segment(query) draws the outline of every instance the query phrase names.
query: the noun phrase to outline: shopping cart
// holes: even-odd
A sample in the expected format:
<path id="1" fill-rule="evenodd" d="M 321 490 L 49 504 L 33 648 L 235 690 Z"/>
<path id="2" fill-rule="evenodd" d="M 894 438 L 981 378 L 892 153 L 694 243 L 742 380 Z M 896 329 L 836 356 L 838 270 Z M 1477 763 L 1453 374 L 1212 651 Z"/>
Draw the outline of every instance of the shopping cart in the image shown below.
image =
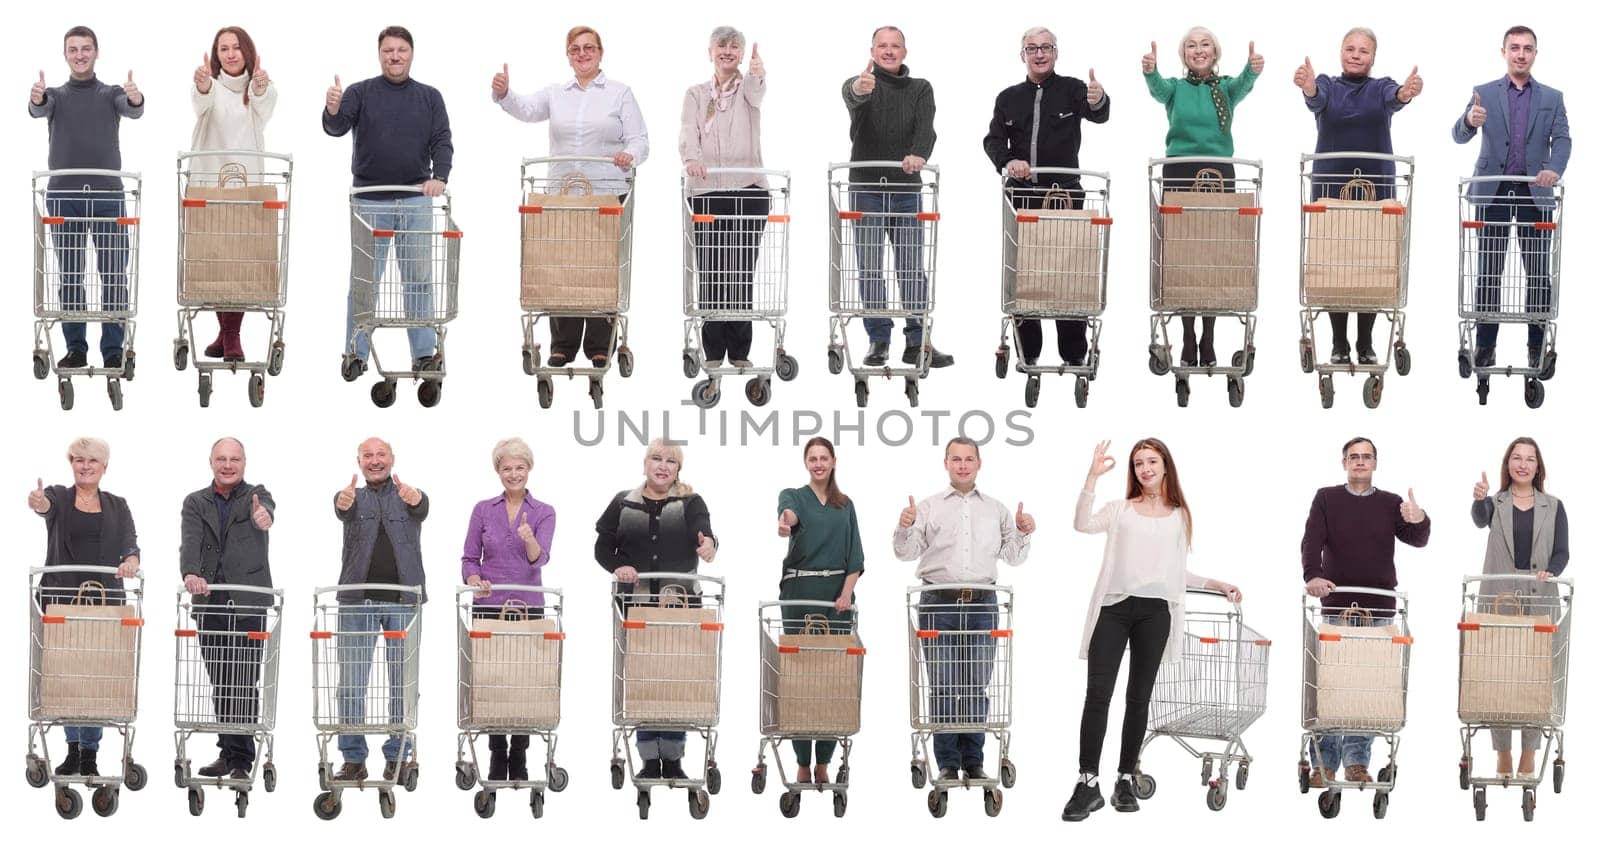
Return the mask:
<path id="1" fill-rule="evenodd" d="M 121 787 L 138 792 L 148 783 L 147 770 L 132 759 L 138 699 L 143 591 L 143 574 L 125 578 L 123 589 L 107 589 L 98 579 L 115 578 L 117 567 L 66 565 L 30 569 L 29 741 L 26 759 L 26 781 L 35 789 L 53 784 L 55 809 L 64 820 L 78 817 L 84 805 L 74 786 L 92 790 L 91 806 L 98 816 L 109 817 L 117 812 Z M 112 729 L 121 736 L 120 774 L 89 776 L 55 774 L 48 747 L 47 732 L 55 727 Z M 72 588 L 44 584 L 51 574 L 86 580 Z"/>
<path id="2" fill-rule="evenodd" d="M 207 595 L 195 596 L 180 590 L 177 605 L 174 717 L 176 753 L 173 778 L 177 788 L 186 789 L 190 815 L 201 816 L 205 806 L 204 786 L 234 791 L 238 817 L 245 818 L 256 771 L 260 773 L 263 786 L 269 793 L 275 790 L 277 778 L 273 762 L 283 593 L 278 589 L 226 584 L 209 584 Z M 190 739 L 196 732 L 251 736 L 260 766 L 241 779 L 226 775 L 211 777 L 194 774 L 187 747 Z"/>
<path id="3" fill-rule="evenodd" d="M 1300 276 L 1301 329 L 1300 363 L 1303 373 L 1317 373 L 1322 408 L 1331 408 L 1335 397 L 1333 379 L 1336 374 L 1365 375 L 1362 394 L 1366 408 L 1377 408 L 1383 396 L 1384 376 L 1392 362 L 1396 375 L 1406 376 L 1411 370 L 1411 357 L 1404 338 L 1408 286 L 1413 160 L 1409 157 L 1369 153 L 1337 152 L 1301 155 Z M 1351 312 L 1382 315 L 1389 324 L 1388 341 L 1372 360 L 1347 349 L 1345 362 L 1324 361 L 1315 344 L 1315 321 L 1319 315 Z M 1317 162 L 1332 161 L 1348 172 L 1315 173 Z M 1377 172 L 1393 168 L 1393 176 Z"/>
<path id="4" fill-rule="evenodd" d="M 928 812 L 937 819 L 946 815 L 949 790 L 953 788 L 983 789 L 985 813 L 992 818 L 1001 812 L 1004 788 L 1014 787 L 1017 771 L 1009 756 L 1012 709 L 1012 588 L 978 582 L 915 586 L 907 589 L 908 635 L 910 662 L 911 783 L 916 790 L 931 784 L 927 800 Z M 1000 748 L 999 778 L 945 780 L 929 769 L 931 736 L 938 733 L 980 733 L 994 736 Z"/>
<path id="5" fill-rule="evenodd" d="M 346 382 L 355 382 L 368 368 L 357 352 L 360 339 L 370 344 L 373 367 L 381 379 L 371 387 L 371 399 L 377 407 L 386 408 L 394 404 L 398 379 L 418 380 L 418 403 L 428 408 L 438 404 L 445 376 L 445 339 L 449 324 L 457 315 L 461 230 L 455 225 L 448 192 L 417 208 L 373 197 L 377 194 L 423 195 L 420 186 L 363 186 L 350 189 L 352 275 L 351 280 L 354 326 L 341 360 L 341 375 Z M 436 352 L 430 361 L 412 361 L 408 369 L 384 370 L 372 339 L 377 329 L 432 330 L 436 337 Z"/>
<path id="6" fill-rule="evenodd" d="M 121 381 L 135 378 L 134 340 L 137 305 L 142 178 L 138 173 L 96 169 L 65 169 L 33 172 L 34 347 L 32 357 L 33 376 L 42 381 L 55 374 L 62 410 L 70 410 L 74 403 L 73 376 L 105 377 L 113 410 L 121 410 L 123 401 Z M 100 323 L 102 333 L 122 327 L 121 367 L 62 367 L 55 358 L 51 331 L 58 323 Z M 51 187 L 52 182 L 81 188 Z"/>
<path id="7" fill-rule="evenodd" d="M 1032 170 L 1031 184 L 1019 187 L 1002 180 L 1002 321 L 1000 345 L 996 353 L 996 376 L 1003 379 L 1008 374 L 1012 339 L 1020 349 L 1019 321 L 1067 320 L 1085 322 L 1089 343 L 1084 361 L 1049 366 L 1019 359 L 1015 370 L 1027 376 L 1024 398 L 1029 409 L 1037 405 L 1042 374 L 1073 375 L 1075 379 L 1074 399 L 1079 409 L 1087 405 L 1089 383 L 1097 377 L 1100 353 L 1101 316 L 1105 307 L 1111 219 L 1109 211 L 1109 174 L 1076 169 L 1043 167 Z"/>
<path id="8" fill-rule="evenodd" d="M 764 601 L 758 609 L 760 638 L 760 733 L 757 764 L 752 770 L 752 792 L 759 794 L 765 790 L 768 768 L 765 755 L 770 748 L 785 793 L 778 798 L 780 811 L 787 819 L 798 815 L 803 791 L 831 792 L 835 817 L 844 817 L 847 808 L 852 738 L 860 729 L 861 695 L 865 649 L 860 642 L 858 610 L 852 605 L 845 621 L 833 620 L 834 603 L 815 601 Z M 832 782 L 792 782 L 783 766 L 781 743 L 792 740 L 837 742 L 841 752 L 840 764 Z"/>
<path id="9" fill-rule="evenodd" d="M 1462 616 L 1457 626 L 1460 640 L 1458 704 L 1462 744 L 1459 779 L 1461 789 L 1471 789 L 1476 820 L 1485 820 L 1487 787 L 1521 788 L 1523 820 L 1532 821 L 1537 803 L 1537 789 L 1549 771 L 1553 790 L 1560 794 L 1565 779 L 1564 740 L 1571 631 L 1572 579 L 1552 578 L 1542 583 L 1537 575 L 1469 575 L 1463 578 Z M 1510 735 L 1512 730 L 1539 735 L 1544 751 L 1537 771 L 1531 775 L 1473 776 L 1472 738 L 1483 729 Z"/>
<path id="10" fill-rule="evenodd" d="M 1463 379 L 1476 376 L 1479 405 L 1486 405 L 1491 375 L 1523 376 L 1525 404 L 1532 409 L 1542 405 L 1545 392 L 1543 382 L 1554 378 L 1556 367 L 1556 320 L 1559 315 L 1562 230 L 1565 184 L 1557 182 L 1548 197 L 1498 195 L 1501 183 L 1532 184 L 1535 178 L 1523 176 L 1467 177 L 1459 181 L 1460 228 L 1458 305 L 1459 323 L 1458 370 Z M 1476 334 L 1479 324 L 1519 324 L 1542 328 L 1542 341 L 1530 345 L 1528 367 L 1521 367 L 1512 360 L 1496 368 L 1491 360 L 1478 364 Z"/>
<path id="11" fill-rule="evenodd" d="M 1260 161 L 1197 157 L 1170 157 L 1149 160 L 1151 241 L 1150 260 L 1150 323 L 1149 370 L 1157 376 L 1173 374 L 1178 406 L 1188 406 L 1191 376 L 1226 376 L 1229 405 L 1237 407 L 1243 403 L 1246 379 L 1253 371 L 1255 352 L 1254 340 L 1259 274 L 1262 169 Z M 1224 318 L 1241 323 L 1243 341 L 1227 365 L 1182 362 L 1173 358 L 1168 326 L 1173 318 L 1188 319 Z M 1221 163 L 1230 163 L 1239 176 L 1226 181 L 1217 169 L 1206 168 L 1194 179 L 1166 179 L 1162 170 L 1165 166 Z"/>
<path id="12" fill-rule="evenodd" d="M 627 779 L 635 788 L 639 819 L 648 819 L 652 787 L 685 788 L 691 817 L 702 820 L 709 811 L 710 795 L 720 792 L 721 776 L 715 756 L 720 707 L 724 585 L 720 578 L 689 573 L 639 572 L 636 583 L 615 583 L 613 607 L 613 754 L 610 764 L 611 787 L 620 790 Z M 633 738 L 638 731 L 688 731 L 699 735 L 704 743 L 703 776 L 684 779 L 642 778 L 633 769 Z"/>
<path id="13" fill-rule="evenodd" d="M 173 343 L 173 364 L 181 372 L 192 363 L 198 374 L 199 405 L 209 407 L 214 371 L 248 372 L 248 399 L 254 408 L 264 401 L 265 376 L 280 374 L 284 357 L 283 333 L 288 286 L 289 221 L 293 163 L 291 155 L 244 150 L 180 152 L 177 162 L 179 203 L 177 297 L 178 334 Z M 232 361 L 202 358 L 193 325 L 196 317 L 205 312 L 261 313 L 269 322 L 268 344 L 263 358 Z M 260 162 L 259 171 L 251 174 L 242 162 Z"/>
<path id="14" fill-rule="evenodd" d="M 587 377 L 590 396 L 597 410 L 603 406 L 603 379 L 614 363 L 623 379 L 632 376 L 634 361 L 627 337 L 631 283 L 636 171 L 628 170 L 618 186 L 596 188 L 581 172 L 582 164 L 613 166 L 611 157 L 585 156 L 523 158 L 521 168 L 521 253 L 520 300 L 523 332 L 522 365 L 524 373 L 535 377 L 540 407 L 548 409 L 553 401 L 553 377 Z M 614 325 L 605 362 L 599 366 L 580 366 L 569 362 L 557 367 L 546 364 L 534 334 L 539 321 L 546 318 L 574 320 L 604 318 Z"/>
<path id="15" fill-rule="evenodd" d="M 560 589 L 532 585 L 494 584 L 496 591 L 537 592 L 543 595 L 543 603 L 534 607 L 513 599 L 500 606 L 475 605 L 475 587 L 457 586 L 458 728 L 455 786 L 464 791 L 480 788 L 474 796 L 474 809 L 481 818 L 490 818 L 495 811 L 498 790 L 529 790 L 532 816 L 543 817 L 546 790 L 559 793 L 568 786 L 568 772 L 554 763 L 560 719 L 561 675 L 565 634 L 562 625 L 563 597 Z M 541 779 L 492 777 L 480 766 L 476 745 L 480 736 L 495 734 L 537 735 L 547 748 Z"/>
<path id="16" fill-rule="evenodd" d="M 925 164 L 919 182 L 856 181 L 851 172 L 875 168 L 901 169 L 900 161 L 862 161 L 829 164 L 829 276 L 830 336 L 827 367 L 835 375 L 848 368 L 854 380 L 857 407 L 867 406 L 869 377 L 903 378 L 909 405 L 918 406 L 920 380 L 927 376 L 931 364 L 939 213 L 939 167 Z M 851 322 L 895 318 L 920 320 L 923 334 L 914 365 L 896 367 L 886 362 L 879 366 L 858 365 L 850 353 L 847 331 Z"/>
<path id="17" fill-rule="evenodd" d="M 1324 757 L 1316 742 L 1324 736 L 1360 735 L 1383 739 L 1388 748 L 1388 762 L 1377 771 L 1375 781 L 1354 781 L 1324 778 L 1317 809 L 1325 819 L 1339 815 L 1343 790 L 1374 791 L 1373 817 L 1384 819 L 1396 781 L 1399 732 L 1405 726 L 1410 652 L 1413 641 L 1408 624 L 1409 604 L 1405 593 L 1368 587 L 1338 586 L 1337 595 L 1360 595 L 1394 599 L 1395 609 L 1356 606 L 1336 608 L 1308 595 L 1304 602 L 1303 641 L 1302 734 L 1298 773 L 1300 793 L 1310 792 L 1313 768 L 1326 772 Z"/>
<path id="18" fill-rule="evenodd" d="M 683 373 L 692 380 L 703 370 L 707 378 L 694 384 L 690 399 L 700 408 L 712 408 L 720 399 L 720 380 L 726 376 L 751 376 L 744 393 L 751 404 L 763 407 L 771 398 L 771 376 L 789 382 L 798 376 L 798 361 L 784 351 L 789 272 L 790 178 L 787 171 L 747 168 L 706 168 L 707 176 L 734 175 L 747 185 L 765 181 L 767 186 L 737 200 L 708 200 L 702 195 L 690 195 L 687 178 L 682 181 L 682 204 L 684 249 L 683 298 L 685 315 Z M 728 321 L 765 323 L 773 330 L 772 366 L 741 367 L 731 363 L 708 363 L 700 345 L 703 329 L 709 324 Z M 733 213 L 724 214 L 711 211 L 710 202 L 735 204 Z"/>
<path id="19" fill-rule="evenodd" d="M 347 789 L 377 789 L 381 816 L 391 819 L 395 812 L 395 787 L 415 791 L 418 781 L 416 738 L 421 627 L 421 586 L 365 583 L 316 588 L 314 592 L 313 628 L 311 632 L 313 716 L 319 752 L 318 779 L 321 790 L 313 802 L 314 813 L 322 820 L 334 820 L 342 810 L 342 792 Z M 383 774 L 360 780 L 338 780 L 329 748 L 341 735 L 383 734 L 398 745 L 398 759 L 385 765 Z M 373 611 L 387 606 L 405 625 L 398 629 L 377 629 L 385 622 Z M 370 592 L 386 592 L 400 600 L 368 602 L 358 599 Z"/>
<path id="20" fill-rule="evenodd" d="M 1240 605 L 1233 603 L 1223 610 L 1194 608 L 1196 597 L 1226 597 L 1219 592 L 1193 589 L 1188 591 L 1180 660 L 1160 666 L 1152 695 L 1148 731 L 1140 753 L 1158 738 L 1168 737 L 1201 762 L 1201 784 L 1207 788 L 1206 804 L 1213 811 L 1220 811 L 1227 802 L 1230 768 L 1237 765 L 1233 785 L 1242 792 L 1247 784 L 1252 757 L 1244 743 L 1243 734 L 1265 712 L 1270 641 L 1244 623 Z M 1155 794 L 1156 780 L 1141 769 L 1133 783 L 1137 799 L 1147 799 Z M 1222 752 L 1198 749 L 1190 740 L 1222 742 Z"/>

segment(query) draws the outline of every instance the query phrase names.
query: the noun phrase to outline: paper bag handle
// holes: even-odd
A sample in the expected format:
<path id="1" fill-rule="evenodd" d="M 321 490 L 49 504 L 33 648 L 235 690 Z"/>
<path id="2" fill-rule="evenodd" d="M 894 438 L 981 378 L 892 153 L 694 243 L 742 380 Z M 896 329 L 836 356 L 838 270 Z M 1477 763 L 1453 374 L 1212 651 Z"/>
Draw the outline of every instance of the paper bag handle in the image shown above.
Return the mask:
<path id="1" fill-rule="evenodd" d="M 530 617 L 527 603 L 517 598 L 509 598 L 501 606 L 500 620 L 505 621 L 527 621 Z"/>
<path id="2" fill-rule="evenodd" d="M 576 172 L 563 177 L 557 194 L 564 195 L 593 196 L 593 188 L 589 178 Z"/>
<path id="3" fill-rule="evenodd" d="M 101 582 L 93 580 L 81 582 L 71 604 L 74 605 L 105 605 L 107 596 L 106 588 Z M 98 604 L 91 601 L 86 602 L 84 596 L 86 591 L 91 593 L 98 590 L 100 598 Z"/>
<path id="4" fill-rule="evenodd" d="M 1197 172 L 1192 185 L 1193 190 L 1199 192 L 1227 192 L 1225 180 L 1221 171 L 1215 168 L 1203 168 Z"/>
<path id="5" fill-rule="evenodd" d="M 1496 595 L 1493 605 L 1493 610 L 1495 614 L 1502 614 L 1501 609 L 1508 606 L 1511 610 L 1508 614 L 1521 616 L 1523 612 L 1522 600 L 1515 594 L 1510 592 L 1504 592 Z"/>
<path id="6" fill-rule="evenodd" d="M 1371 611 L 1352 604 L 1349 608 L 1342 610 L 1338 617 L 1343 621 L 1358 620 L 1363 621 L 1366 625 L 1370 625 L 1372 617 Z M 1347 624 L 1344 625 L 1363 625 L 1361 624 Z"/>
<path id="7" fill-rule="evenodd" d="M 1372 181 L 1359 175 L 1359 169 L 1358 175 L 1345 183 L 1340 189 L 1340 199 L 1346 201 L 1371 201 L 1377 199 L 1376 187 Z"/>
<path id="8" fill-rule="evenodd" d="M 222 165 L 219 169 L 217 183 L 218 187 L 226 187 L 234 183 L 241 187 L 248 187 L 248 171 L 242 163 L 234 162 L 229 162 Z"/>
<path id="9" fill-rule="evenodd" d="M 801 633 L 808 635 L 831 635 L 831 625 L 825 615 L 812 613 L 805 615 Z"/>
<path id="10" fill-rule="evenodd" d="M 686 593 L 682 585 L 670 584 L 659 589 L 658 606 L 662 608 L 684 608 L 688 606 Z"/>

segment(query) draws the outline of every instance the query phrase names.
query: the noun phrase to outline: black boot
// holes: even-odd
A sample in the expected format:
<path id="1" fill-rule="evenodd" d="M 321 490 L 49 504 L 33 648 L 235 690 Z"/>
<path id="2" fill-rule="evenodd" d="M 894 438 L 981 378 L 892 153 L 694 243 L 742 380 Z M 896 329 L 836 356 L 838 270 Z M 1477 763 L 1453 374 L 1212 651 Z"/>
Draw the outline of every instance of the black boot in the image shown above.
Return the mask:
<path id="1" fill-rule="evenodd" d="M 488 775 L 489 781 L 505 781 L 508 776 L 508 761 L 507 752 L 503 749 L 497 749 L 491 748 Z"/>
<path id="2" fill-rule="evenodd" d="M 662 778 L 662 762 L 658 759 L 649 759 L 644 761 L 643 766 L 636 776 L 636 780 L 657 780 Z"/>
<path id="3" fill-rule="evenodd" d="M 687 780 L 688 776 L 684 771 L 681 764 L 681 759 L 663 759 L 661 762 L 661 775 L 663 779 L 680 780 Z"/>
<path id="4" fill-rule="evenodd" d="M 525 781 L 529 779 L 527 763 L 528 736 L 518 735 L 520 736 L 512 736 L 508 760 L 508 778 L 515 781 Z"/>
<path id="5" fill-rule="evenodd" d="M 78 774 L 81 776 L 100 776 L 97 766 L 97 750 L 79 750 Z"/>
<path id="6" fill-rule="evenodd" d="M 78 775 L 80 767 L 81 756 L 79 743 L 69 741 L 67 754 L 60 764 L 54 769 L 54 774 L 58 776 L 71 776 Z"/>

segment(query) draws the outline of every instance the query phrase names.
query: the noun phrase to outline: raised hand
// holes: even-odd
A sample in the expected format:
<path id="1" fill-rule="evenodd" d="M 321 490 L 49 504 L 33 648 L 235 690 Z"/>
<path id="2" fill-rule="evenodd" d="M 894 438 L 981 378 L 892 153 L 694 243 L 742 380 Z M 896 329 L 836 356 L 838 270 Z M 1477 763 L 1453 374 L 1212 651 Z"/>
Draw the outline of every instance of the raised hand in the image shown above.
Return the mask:
<path id="1" fill-rule="evenodd" d="M 798 524 L 798 519 L 796 514 L 790 509 L 784 509 L 780 515 L 778 526 L 778 535 L 782 538 L 787 538 L 792 535 L 793 527 Z"/>
<path id="2" fill-rule="evenodd" d="M 697 533 L 697 543 L 696 554 L 702 560 L 708 563 L 712 562 L 715 557 L 717 548 L 713 539 L 703 533 Z"/>
<path id="3" fill-rule="evenodd" d="M 909 529 L 914 525 L 917 513 L 916 505 L 914 497 L 908 495 L 908 506 L 900 512 L 899 523 L 899 527 L 903 529 Z"/>
<path id="4" fill-rule="evenodd" d="M 201 62 L 194 71 L 193 82 L 196 89 L 202 95 L 209 94 L 211 89 L 213 77 L 211 72 L 209 57 L 203 53 Z"/>
<path id="5" fill-rule="evenodd" d="M 874 62 L 870 60 L 865 70 L 852 83 L 852 92 L 859 97 L 867 97 L 873 93 L 876 83 L 874 72 Z"/>
<path id="6" fill-rule="evenodd" d="M 1015 522 L 1017 529 L 1025 535 L 1030 535 L 1035 531 L 1036 527 L 1034 519 L 1024 511 L 1023 503 L 1019 501 L 1015 516 Z"/>
<path id="7" fill-rule="evenodd" d="M 133 79 L 133 72 L 129 69 L 123 88 L 124 92 L 128 100 L 129 104 L 136 107 L 142 104 L 143 99 L 139 89 Z"/>
<path id="8" fill-rule="evenodd" d="M 1319 577 L 1306 582 L 1305 587 L 1306 593 L 1310 596 L 1318 598 L 1324 598 L 1337 589 L 1336 585 L 1329 580 Z"/>
<path id="9" fill-rule="evenodd" d="M 354 504 L 356 496 L 356 487 L 358 478 L 354 473 L 348 486 L 338 492 L 336 499 L 336 509 L 339 511 L 348 511 Z"/>
<path id="10" fill-rule="evenodd" d="M 1252 71 L 1257 75 L 1261 74 L 1264 68 L 1264 57 L 1256 52 L 1254 42 L 1249 42 L 1248 51 L 1249 56 L 1248 63 Z"/>
<path id="11" fill-rule="evenodd" d="M 1486 472 L 1482 472 L 1481 480 L 1474 485 L 1473 493 L 1475 500 L 1483 500 L 1487 498 L 1489 491 L 1489 481 Z"/>
<path id="12" fill-rule="evenodd" d="M 333 85 L 326 91 L 326 110 L 329 115 L 338 115 L 342 101 L 343 90 L 339 75 L 335 75 Z"/>
<path id="13" fill-rule="evenodd" d="M 519 524 L 517 528 L 517 534 L 519 538 L 525 544 L 532 543 L 536 540 L 533 529 L 529 525 L 527 519 L 527 515 L 525 512 L 521 514 Z"/>
<path id="14" fill-rule="evenodd" d="M 1408 104 L 1420 94 L 1423 88 L 1423 81 L 1418 72 L 1418 67 L 1414 66 L 1412 70 L 1401 85 L 1396 97 L 1402 103 Z"/>
<path id="15" fill-rule="evenodd" d="M 273 523 L 273 518 L 270 512 L 266 508 L 262 506 L 258 495 L 252 495 L 251 504 L 251 515 L 252 521 L 257 528 L 263 531 L 269 530 Z"/>
<path id="16" fill-rule="evenodd" d="M 1316 75 L 1308 55 L 1303 64 L 1296 69 L 1294 75 L 1294 85 L 1301 90 L 1305 97 L 1309 98 L 1315 96 L 1317 92 Z"/>
<path id="17" fill-rule="evenodd" d="M 508 63 L 503 63 L 502 67 L 502 71 L 494 75 L 491 87 L 492 93 L 495 100 L 503 99 L 509 92 L 509 68 Z"/>
<path id="18" fill-rule="evenodd" d="M 415 507 L 421 502 L 421 492 L 414 488 L 403 483 L 396 474 L 391 477 L 396 488 L 397 493 L 402 502 L 409 507 Z"/>
<path id="19" fill-rule="evenodd" d="M 1109 440 L 1099 442 L 1096 446 L 1091 466 L 1089 470 L 1088 479 L 1091 486 L 1101 476 L 1113 469 L 1117 465 L 1114 457 L 1107 455 L 1110 444 Z"/>
<path id="20" fill-rule="evenodd" d="M 258 53 L 256 59 L 256 69 L 252 75 L 252 93 L 256 96 L 264 96 L 271 81 L 270 77 L 266 71 L 260 54 Z"/>
<path id="21" fill-rule="evenodd" d="M 1425 512 L 1416 502 L 1413 491 L 1408 489 L 1407 497 L 1400 507 L 1401 518 L 1411 524 L 1421 523 L 1425 518 Z"/>
<path id="22" fill-rule="evenodd" d="M 47 512 L 50 507 L 49 500 L 45 493 L 42 478 L 37 478 L 37 488 L 29 492 L 28 499 L 29 508 L 33 511 L 40 514 Z"/>
<path id="23" fill-rule="evenodd" d="M 1090 106 L 1096 106 L 1100 103 L 1104 96 L 1103 86 L 1097 80 L 1093 68 L 1090 68 L 1088 73 L 1087 92 L 1087 101 Z"/>
<path id="24" fill-rule="evenodd" d="M 1155 40 L 1150 43 L 1150 52 L 1143 56 L 1141 64 L 1143 73 L 1151 73 L 1155 71 L 1157 66 L 1157 46 Z"/>
<path id="25" fill-rule="evenodd" d="M 42 105 L 44 101 L 47 85 L 44 71 L 40 69 L 38 79 L 31 88 L 30 97 L 30 101 L 35 105 Z"/>
<path id="26" fill-rule="evenodd" d="M 1474 91 L 1472 103 L 1467 112 L 1465 120 L 1467 125 L 1475 129 L 1482 127 L 1486 121 L 1487 114 L 1482 104 L 1481 97 L 1478 92 Z"/>
<path id="27" fill-rule="evenodd" d="M 759 55 L 759 43 L 753 44 L 748 66 L 748 75 L 752 77 L 759 78 L 764 77 L 764 63 Z"/>

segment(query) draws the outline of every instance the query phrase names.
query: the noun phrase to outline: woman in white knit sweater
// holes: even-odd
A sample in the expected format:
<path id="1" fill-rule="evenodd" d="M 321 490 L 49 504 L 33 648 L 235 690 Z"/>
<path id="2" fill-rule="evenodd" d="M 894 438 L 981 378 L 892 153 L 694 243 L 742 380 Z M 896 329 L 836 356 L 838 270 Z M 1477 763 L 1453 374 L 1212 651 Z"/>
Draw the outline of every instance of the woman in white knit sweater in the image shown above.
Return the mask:
<path id="1" fill-rule="evenodd" d="M 240 27 L 229 26 L 216 32 L 210 53 L 195 70 L 191 98 L 196 116 L 190 150 L 195 151 L 234 150 L 264 151 L 264 129 L 273 114 L 278 92 L 261 64 L 251 37 Z M 189 160 L 190 180 L 194 185 L 217 184 L 219 176 L 230 163 L 244 168 L 247 181 L 255 183 L 263 169 L 261 157 L 233 155 L 220 156 L 196 156 Z M 205 356 L 236 362 L 246 358 L 239 338 L 243 312 L 218 312 L 219 337 L 204 349 Z"/>
<path id="2" fill-rule="evenodd" d="M 1109 442 L 1099 443 L 1076 508 L 1075 527 L 1079 532 L 1107 534 L 1102 565 L 1091 600 L 1080 655 L 1089 661 L 1087 688 L 1080 729 L 1080 778 L 1063 813 L 1064 820 L 1079 821 L 1105 805 L 1098 781 L 1101 750 L 1107 726 L 1110 702 L 1124 652 L 1130 657 L 1117 780 L 1112 793 L 1113 808 L 1126 813 L 1139 810 L 1132 783 L 1147 722 L 1150 699 L 1159 665 L 1179 658 L 1184 614 L 1184 594 L 1189 587 L 1218 591 L 1236 602 L 1242 597 L 1235 585 L 1190 574 L 1185 567 L 1192 536 L 1192 517 L 1168 448 L 1158 439 L 1146 438 L 1133 445 L 1127 477 L 1126 499 L 1114 500 L 1094 512 L 1094 488 L 1099 478 L 1114 468 L 1115 459 L 1107 455 Z"/>

